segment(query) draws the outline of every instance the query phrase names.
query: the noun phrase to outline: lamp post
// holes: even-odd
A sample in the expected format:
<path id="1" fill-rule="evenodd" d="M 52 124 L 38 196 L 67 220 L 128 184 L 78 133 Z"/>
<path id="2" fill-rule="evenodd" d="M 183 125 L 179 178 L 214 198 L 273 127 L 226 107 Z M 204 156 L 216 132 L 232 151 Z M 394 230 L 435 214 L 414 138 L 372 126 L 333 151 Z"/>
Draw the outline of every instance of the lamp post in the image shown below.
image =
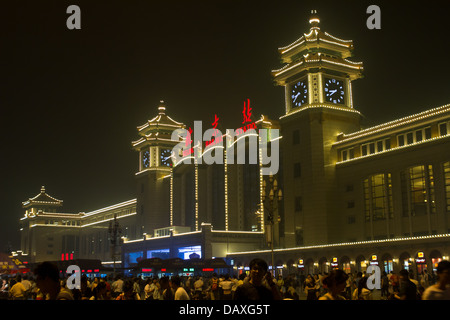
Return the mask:
<path id="1" fill-rule="evenodd" d="M 109 227 L 108 229 L 109 239 L 112 246 L 112 251 L 111 253 L 113 261 L 113 272 L 115 278 L 116 272 L 116 248 L 120 242 L 122 231 L 122 230 L 117 220 L 116 214 L 114 214 L 114 219 L 110 221 Z"/>
<path id="2" fill-rule="evenodd" d="M 270 175 L 267 184 L 265 179 L 263 179 L 262 198 L 263 203 L 265 211 L 267 210 L 267 221 L 270 228 L 269 232 L 270 232 L 271 257 L 272 273 L 275 278 L 274 253 L 274 212 L 278 209 L 278 204 L 282 199 L 282 190 L 278 187 L 278 183 L 276 179 L 274 179 L 273 175 Z M 266 196 L 266 189 L 269 188 L 268 196 Z M 278 216 L 278 223 L 280 220 Z M 275 202 L 277 205 L 274 206 Z"/>

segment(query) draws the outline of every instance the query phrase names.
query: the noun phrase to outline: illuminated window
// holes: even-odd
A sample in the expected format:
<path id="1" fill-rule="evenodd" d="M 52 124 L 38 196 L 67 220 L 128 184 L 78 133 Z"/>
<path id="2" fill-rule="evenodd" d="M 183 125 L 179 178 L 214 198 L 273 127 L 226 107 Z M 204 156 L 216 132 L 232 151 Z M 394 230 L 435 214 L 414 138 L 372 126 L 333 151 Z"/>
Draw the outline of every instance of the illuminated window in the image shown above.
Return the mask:
<path id="1" fill-rule="evenodd" d="M 342 161 L 344 161 L 349 160 L 354 158 L 354 150 L 353 148 L 349 148 L 341 151 L 341 157 Z"/>
<path id="2" fill-rule="evenodd" d="M 393 210 L 392 189 L 391 174 L 390 173 L 386 174 L 379 174 L 371 176 L 364 180 L 365 219 L 367 221 L 373 221 L 385 219 L 387 215 L 391 218 L 393 218 Z"/>
<path id="3" fill-rule="evenodd" d="M 402 171 L 401 180 L 402 180 L 403 216 L 418 216 L 436 212 L 434 188 L 434 179 L 432 165 L 423 165 L 421 166 L 412 167 L 403 172 Z"/>
<path id="4" fill-rule="evenodd" d="M 450 162 L 447 162 L 443 164 L 444 174 L 445 192 L 446 196 L 446 208 L 447 212 L 450 212 Z"/>
<path id="5" fill-rule="evenodd" d="M 406 144 L 408 145 L 420 142 L 421 141 L 431 139 L 431 127 L 426 127 L 428 128 L 424 128 L 417 130 L 401 134 L 397 136 L 398 146 L 402 146 Z"/>

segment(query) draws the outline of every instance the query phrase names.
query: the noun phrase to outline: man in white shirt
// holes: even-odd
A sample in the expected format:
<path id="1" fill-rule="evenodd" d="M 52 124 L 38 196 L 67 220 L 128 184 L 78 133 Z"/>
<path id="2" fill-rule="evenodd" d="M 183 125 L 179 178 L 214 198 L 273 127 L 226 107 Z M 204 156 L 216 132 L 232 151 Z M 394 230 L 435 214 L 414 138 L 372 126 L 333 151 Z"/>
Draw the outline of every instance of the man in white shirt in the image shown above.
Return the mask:
<path id="1" fill-rule="evenodd" d="M 171 284 L 173 289 L 175 293 L 174 296 L 174 300 L 190 300 L 190 298 L 186 291 L 182 286 L 181 288 L 181 278 L 178 276 L 173 276 L 171 279 Z"/>
<path id="2" fill-rule="evenodd" d="M 422 296 L 422 300 L 450 300 L 450 262 L 445 260 L 438 263 L 437 270 L 438 282 L 434 285 L 428 287 L 424 292 Z"/>

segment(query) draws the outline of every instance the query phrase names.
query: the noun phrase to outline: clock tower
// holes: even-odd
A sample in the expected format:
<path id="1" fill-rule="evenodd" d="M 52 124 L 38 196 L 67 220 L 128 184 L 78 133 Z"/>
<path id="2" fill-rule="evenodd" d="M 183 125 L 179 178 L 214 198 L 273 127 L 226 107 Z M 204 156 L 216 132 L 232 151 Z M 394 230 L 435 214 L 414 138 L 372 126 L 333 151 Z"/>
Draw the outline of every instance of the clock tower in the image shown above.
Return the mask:
<path id="1" fill-rule="evenodd" d="M 289 45 L 278 49 L 282 62 L 286 64 L 280 69 L 271 72 L 276 85 L 285 87 L 285 113 L 280 119 L 282 140 L 281 144 L 285 185 L 284 196 L 285 216 L 284 245 L 288 247 L 329 243 L 337 213 L 333 211 L 333 203 L 336 192 L 334 188 L 336 155 L 331 150 L 332 143 L 336 141 L 338 134 L 358 131 L 360 127 L 361 114 L 354 108 L 352 96 L 352 81 L 363 77 L 363 63 L 350 61 L 353 50 L 353 41 L 341 39 L 321 30 L 318 13 L 313 11 L 309 20 L 310 30 Z"/>
<path id="2" fill-rule="evenodd" d="M 137 185 L 137 203 L 136 207 L 137 213 L 137 234 L 139 238 L 145 234 L 152 236 L 154 229 L 166 227 L 170 226 L 170 179 L 172 172 L 172 162 L 171 155 L 173 147 L 180 142 L 171 140 L 172 132 L 177 129 L 185 129 L 184 124 L 175 121 L 165 113 L 166 107 L 164 101 L 160 101 L 158 108 L 158 113 L 153 119 L 149 120 L 144 124 L 137 127 L 139 139 L 132 142 L 132 148 L 138 153 L 138 171 L 135 173 Z"/>

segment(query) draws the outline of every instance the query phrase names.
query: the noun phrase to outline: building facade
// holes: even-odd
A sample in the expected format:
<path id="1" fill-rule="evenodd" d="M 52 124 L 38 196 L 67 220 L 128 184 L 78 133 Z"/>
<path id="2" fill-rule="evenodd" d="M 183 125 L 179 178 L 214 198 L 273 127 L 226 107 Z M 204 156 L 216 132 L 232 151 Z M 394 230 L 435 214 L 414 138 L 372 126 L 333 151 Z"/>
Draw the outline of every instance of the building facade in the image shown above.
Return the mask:
<path id="1" fill-rule="evenodd" d="M 256 130 L 237 130 L 233 140 L 227 141 L 226 135 L 212 136 L 208 143 L 195 144 L 186 135 L 171 139 L 174 131 L 189 128 L 167 116 L 165 103 L 161 102 L 156 116 L 137 128 L 139 138 L 131 143 L 138 157 L 138 170 L 136 174 L 136 199 L 106 207 L 92 212 L 75 214 L 57 213 L 63 203 L 44 192 L 22 204 L 26 212 L 22 221 L 22 252 L 31 256 L 33 261 L 51 260 L 72 253 L 78 258 L 95 258 L 110 262 L 117 247 L 113 243 L 116 236 L 120 237 L 120 259 L 123 267 L 131 267 L 143 259 L 158 258 L 187 258 L 193 253 L 203 258 L 224 257 L 239 270 L 244 270 L 251 258 L 261 255 L 271 261 L 272 251 L 275 257 L 274 264 L 281 272 L 316 273 L 339 267 L 349 271 L 363 271 L 371 264 L 376 264 L 388 271 L 408 268 L 417 272 L 434 269 L 436 263 L 450 256 L 450 104 L 368 128 L 362 128 L 362 115 L 353 105 L 352 82 L 363 77 L 363 63 L 352 61 L 353 41 L 340 39 L 320 29 L 320 18 L 314 13 L 310 19 L 310 30 L 288 46 L 279 48 L 280 58 L 285 65 L 272 73 L 275 85 L 285 87 L 285 107 L 276 121 L 263 116 L 246 127 Z M 279 142 L 280 168 L 272 175 L 263 175 L 261 152 L 271 152 Z M 247 155 L 245 162 L 239 163 L 236 157 L 241 149 L 249 154 L 253 147 L 252 136 L 261 147 L 260 129 L 268 129 L 267 150 L 258 149 L 259 155 L 253 164 Z M 223 158 L 223 162 L 211 164 L 199 161 L 207 152 Z M 178 151 L 178 160 L 174 161 L 173 149 L 181 143 L 187 147 Z M 112 236 L 112 221 L 120 223 L 120 233 Z M 280 135 L 275 138 L 270 136 L 274 129 L 280 129 Z M 230 143 L 235 150 L 234 155 L 226 154 Z M 283 193 L 270 193 L 275 185 Z"/>

